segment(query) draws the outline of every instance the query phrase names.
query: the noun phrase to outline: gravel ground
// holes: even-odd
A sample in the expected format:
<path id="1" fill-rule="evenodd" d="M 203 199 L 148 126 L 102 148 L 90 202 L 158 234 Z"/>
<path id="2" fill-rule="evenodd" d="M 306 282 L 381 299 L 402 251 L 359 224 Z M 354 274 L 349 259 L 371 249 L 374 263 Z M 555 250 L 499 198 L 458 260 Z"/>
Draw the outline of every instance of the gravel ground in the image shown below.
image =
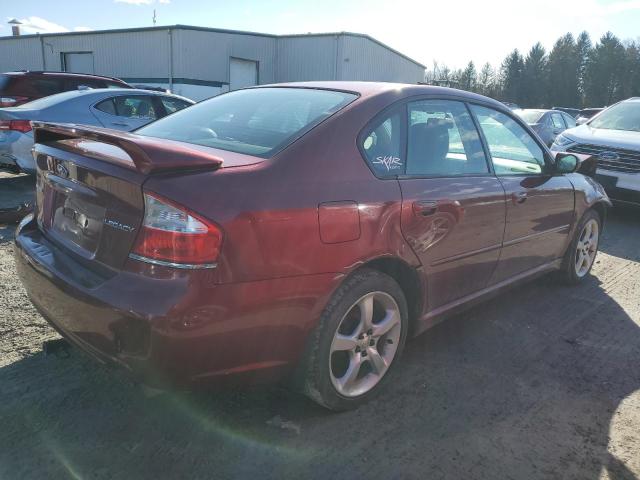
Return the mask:
<path id="1" fill-rule="evenodd" d="M 68 358 L 42 355 L 41 341 L 57 337 L 30 304 L 16 276 L 12 256 L 12 228 L 0 226 L 0 478 L 99 478 L 296 478 L 537 479 L 638 479 L 640 473 L 640 216 L 637 211 L 617 211 L 607 227 L 593 277 L 578 289 L 561 286 L 546 277 L 443 323 L 409 343 L 395 382 L 382 397 L 352 413 L 330 414 L 305 399 L 278 388 L 235 391 L 152 395 L 125 379 L 119 372 L 101 367 L 74 350 Z"/>

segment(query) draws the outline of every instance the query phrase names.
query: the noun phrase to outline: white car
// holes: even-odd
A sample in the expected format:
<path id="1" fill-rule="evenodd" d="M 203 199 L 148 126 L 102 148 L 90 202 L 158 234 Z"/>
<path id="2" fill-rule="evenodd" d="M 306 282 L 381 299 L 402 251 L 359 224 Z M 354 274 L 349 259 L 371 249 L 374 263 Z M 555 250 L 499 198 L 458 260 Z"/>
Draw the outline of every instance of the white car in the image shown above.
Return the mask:
<path id="1" fill-rule="evenodd" d="M 635 97 L 619 102 L 604 110 L 584 124 L 565 131 L 558 136 L 551 147 L 551 151 L 563 151 L 597 156 L 598 166 L 596 174 L 597 179 L 605 189 L 611 199 L 619 203 L 634 204 L 640 206 L 640 97 Z"/>

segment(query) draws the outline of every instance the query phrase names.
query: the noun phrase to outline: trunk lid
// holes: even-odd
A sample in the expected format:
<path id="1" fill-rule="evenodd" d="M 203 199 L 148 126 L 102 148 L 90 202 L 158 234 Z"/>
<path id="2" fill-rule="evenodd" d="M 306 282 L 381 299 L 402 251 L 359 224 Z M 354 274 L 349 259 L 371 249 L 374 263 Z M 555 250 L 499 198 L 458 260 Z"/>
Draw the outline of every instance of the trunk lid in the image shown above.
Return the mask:
<path id="1" fill-rule="evenodd" d="M 35 214 L 41 231 L 52 241 L 73 251 L 79 258 L 114 269 L 121 269 L 126 262 L 144 216 L 143 182 L 151 175 L 160 173 L 218 169 L 223 161 L 208 151 L 186 144 L 91 127 L 34 122 L 34 153 L 37 169 Z"/>

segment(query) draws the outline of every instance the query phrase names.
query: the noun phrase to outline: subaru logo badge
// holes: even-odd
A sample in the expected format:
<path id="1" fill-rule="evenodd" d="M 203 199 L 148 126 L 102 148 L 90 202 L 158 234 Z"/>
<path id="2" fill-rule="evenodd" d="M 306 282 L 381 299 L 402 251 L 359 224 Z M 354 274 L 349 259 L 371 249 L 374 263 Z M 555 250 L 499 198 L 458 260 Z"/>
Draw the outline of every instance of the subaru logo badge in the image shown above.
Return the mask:
<path id="1" fill-rule="evenodd" d="M 609 151 L 603 151 L 598 155 L 599 159 L 607 161 L 615 161 L 619 159 L 619 155 L 617 153 Z"/>
<path id="2" fill-rule="evenodd" d="M 58 163 L 55 168 L 57 175 L 63 178 L 67 178 L 69 176 L 69 172 L 65 166 L 61 163 Z"/>

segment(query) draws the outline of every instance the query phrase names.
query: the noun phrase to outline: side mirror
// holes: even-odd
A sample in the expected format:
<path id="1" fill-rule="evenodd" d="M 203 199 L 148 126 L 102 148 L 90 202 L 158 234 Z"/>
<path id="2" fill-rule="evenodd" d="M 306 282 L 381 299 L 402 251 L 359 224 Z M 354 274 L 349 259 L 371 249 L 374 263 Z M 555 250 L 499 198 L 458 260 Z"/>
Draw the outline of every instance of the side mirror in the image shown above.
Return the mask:
<path id="1" fill-rule="evenodd" d="M 579 117 L 576 121 L 576 125 L 582 125 L 586 123 L 589 119 L 584 117 Z"/>
<path id="2" fill-rule="evenodd" d="M 579 158 L 575 155 L 570 153 L 561 152 L 556 154 L 555 159 L 555 166 L 556 172 L 563 174 L 568 173 L 572 173 L 578 170 L 579 165 L 580 167 L 580 162 Z"/>

